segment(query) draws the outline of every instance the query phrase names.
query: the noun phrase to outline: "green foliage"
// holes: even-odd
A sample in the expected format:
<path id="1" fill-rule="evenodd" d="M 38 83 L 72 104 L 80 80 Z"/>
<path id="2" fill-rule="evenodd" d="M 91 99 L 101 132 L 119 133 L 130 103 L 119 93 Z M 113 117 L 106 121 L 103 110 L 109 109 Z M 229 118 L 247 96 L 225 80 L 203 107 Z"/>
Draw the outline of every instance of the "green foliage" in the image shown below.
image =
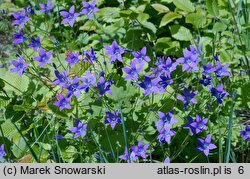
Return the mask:
<path id="1" fill-rule="evenodd" d="M 62 19 L 59 12 L 72 6 L 72 1 L 57 1 L 50 15 L 38 14 L 38 1 L 6 1 L 0 5 L 0 10 L 7 10 L 7 15 L 0 15 L 0 41 L 4 43 L 0 48 L 0 58 L 4 60 L 0 65 L 0 123 L 2 131 L 0 133 L 1 144 L 4 138 L 10 151 L 8 157 L 15 162 L 30 155 L 33 162 L 120 162 L 119 156 L 124 152 L 124 148 L 136 145 L 138 140 L 143 140 L 143 143 L 149 143 L 155 158 L 154 162 L 162 162 L 168 155 L 173 162 L 207 162 L 207 158 L 194 149 L 198 145 L 195 137 L 189 137 L 188 130 L 182 128 L 187 122 L 187 116 L 194 116 L 198 114 L 209 119 L 208 130 L 199 135 L 203 137 L 210 133 L 214 136 L 213 140 L 219 148 L 209 156 L 210 162 L 250 162 L 243 159 L 247 154 L 247 144 L 243 144 L 238 132 L 243 129 L 249 118 L 250 101 L 249 88 L 249 66 L 250 46 L 249 35 L 250 31 L 249 10 L 249 1 L 236 1 L 230 4 L 225 0 L 149 0 L 127 1 L 121 2 L 100 0 L 97 4 L 99 10 L 90 21 L 86 16 L 78 17 L 73 28 L 61 24 Z M 222 82 L 230 94 L 223 105 L 218 105 L 209 93 L 209 89 L 199 85 L 199 81 L 202 77 L 201 73 L 193 72 L 191 74 L 183 73 L 179 66 L 171 76 L 174 81 L 173 85 L 169 86 L 164 94 L 160 94 L 145 96 L 143 90 L 134 82 L 124 80 L 125 74 L 121 69 L 130 65 L 134 57 L 128 53 L 123 54 L 124 63 L 108 64 L 109 57 L 105 55 L 104 45 L 111 45 L 114 39 L 127 51 L 138 51 L 145 46 L 152 61 L 145 65 L 138 81 L 143 81 L 143 77 L 146 73 L 153 74 L 151 69 L 157 58 L 162 56 L 169 57 L 174 61 L 183 56 L 183 49 L 188 48 L 191 43 L 196 46 L 201 45 L 204 54 L 199 54 L 203 64 L 210 62 L 215 65 L 213 57 L 217 53 L 222 64 L 229 63 L 232 76 L 228 78 L 222 78 L 212 82 L 216 85 Z M 99 79 L 101 70 L 105 72 L 105 79 L 115 81 L 111 88 L 113 94 L 106 94 L 102 97 L 98 94 L 98 90 L 92 86 L 88 92 L 82 92 L 79 100 L 73 96 L 70 104 L 72 108 L 60 111 L 54 104 L 58 99 L 59 92 L 66 96 L 67 90 L 51 83 L 56 79 L 55 70 L 62 72 L 69 68 L 69 78 L 83 77 L 86 71 L 90 71 Z M 24 27 L 24 33 L 28 40 L 22 45 L 12 45 L 12 34 L 18 30 L 10 25 L 13 20 L 11 12 L 18 12 L 31 3 L 35 9 L 35 15 L 30 15 L 29 28 Z M 159 118 L 157 114 L 158 109 L 167 113 L 174 109 L 174 117 L 179 122 L 172 127 L 178 133 L 171 140 L 171 144 L 160 145 L 157 139 L 158 132 L 155 126 Z M 30 38 L 40 36 L 43 49 L 53 51 L 53 64 L 40 68 L 32 58 L 40 53 L 25 48 L 30 42 Z M 182 93 L 181 82 L 189 89 L 199 89 L 198 104 L 185 111 L 181 102 L 175 98 Z M 94 50 L 98 59 L 96 63 L 81 62 L 71 68 L 65 60 L 69 51 L 79 52 L 80 60 L 86 57 L 83 51 L 89 51 L 91 46 Z M 13 67 L 10 60 L 17 59 L 16 53 L 25 56 L 26 61 L 30 66 L 23 76 L 8 71 Z M 118 110 L 120 116 L 125 122 L 116 126 L 114 130 L 104 123 L 106 110 L 113 112 Z M 87 137 L 75 139 L 69 129 L 76 125 L 77 119 L 88 124 Z M 75 3 L 76 11 L 82 9 L 81 3 Z M 238 92 L 233 102 L 231 95 L 233 91 Z M 54 136 L 63 136 L 61 140 L 54 140 Z M 234 107 L 230 105 L 235 102 Z"/>

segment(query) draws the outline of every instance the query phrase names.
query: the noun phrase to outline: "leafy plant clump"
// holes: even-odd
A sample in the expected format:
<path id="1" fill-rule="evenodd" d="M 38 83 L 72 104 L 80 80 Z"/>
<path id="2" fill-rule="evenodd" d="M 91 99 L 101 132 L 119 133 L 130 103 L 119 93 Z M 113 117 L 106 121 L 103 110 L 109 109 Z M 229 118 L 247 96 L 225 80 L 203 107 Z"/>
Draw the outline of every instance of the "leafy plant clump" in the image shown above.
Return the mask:
<path id="1" fill-rule="evenodd" d="M 250 162 L 249 143 L 250 133 L 249 120 L 250 96 L 248 92 L 250 81 L 250 68 L 249 61 L 250 52 L 249 31 L 249 2 L 244 0 L 237 1 L 223 0 L 160 0 L 112 1 L 100 0 L 84 1 L 80 0 L 16 1 L 0 1 L 0 41 L 3 41 L 0 50 L 0 162 L 65 162 L 69 163 L 128 162 L 145 162 L 150 163 L 161 162 L 172 163 L 185 162 Z"/>

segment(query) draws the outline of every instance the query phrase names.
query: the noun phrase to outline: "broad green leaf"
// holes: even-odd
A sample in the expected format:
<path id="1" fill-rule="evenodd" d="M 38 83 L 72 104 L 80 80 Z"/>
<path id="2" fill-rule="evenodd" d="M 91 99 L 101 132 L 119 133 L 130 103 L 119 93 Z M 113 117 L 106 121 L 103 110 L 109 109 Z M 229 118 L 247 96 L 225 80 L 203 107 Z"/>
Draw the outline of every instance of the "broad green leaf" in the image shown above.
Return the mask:
<path id="1" fill-rule="evenodd" d="M 206 16 L 201 14 L 202 13 L 191 13 L 187 15 L 186 18 L 186 23 L 190 23 L 194 25 L 196 28 L 200 28 L 204 27 L 204 26 L 206 23 Z"/>
<path id="2" fill-rule="evenodd" d="M 195 10 L 195 8 L 192 3 L 188 0 L 174 0 L 173 2 L 177 8 L 178 8 L 186 12 L 194 12 Z"/>
<path id="3" fill-rule="evenodd" d="M 21 158 L 23 156 L 27 149 L 26 144 L 24 140 L 21 136 L 21 135 L 17 133 L 12 139 L 13 139 L 13 144 L 14 142 L 12 149 L 11 148 L 12 152 L 16 158 Z"/>
<path id="4" fill-rule="evenodd" d="M 141 23 L 149 19 L 150 16 L 148 14 L 144 13 L 140 13 L 137 18 L 137 20 Z"/>
<path id="5" fill-rule="evenodd" d="M 151 6 L 157 11 L 160 13 L 165 13 L 169 12 L 169 8 L 161 4 L 152 4 Z"/>
<path id="6" fill-rule="evenodd" d="M 126 88 L 125 90 L 123 87 L 117 87 L 113 85 L 111 86 L 112 94 L 112 95 L 107 94 L 108 97 L 116 101 L 120 100 L 129 99 L 136 94 L 136 90 L 134 86 L 129 83 L 127 83 Z"/>
<path id="7" fill-rule="evenodd" d="M 33 109 L 33 108 L 32 104 L 24 104 L 22 105 L 13 105 L 13 110 L 16 111 L 28 111 L 32 109 Z"/>
<path id="8" fill-rule="evenodd" d="M 216 16 L 220 16 L 219 15 L 218 0 L 206 0 L 206 4 L 208 13 L 212 15 L 218 17 Z"/>
<path id="9" fill-rule="evenodd" d="M 164 37 L 157 39 L 157 41 L 154 47 L 154 49 L 158 50 L 159 51 L 160 51 L 165 48 L 169 48 L 171 43 L 172 43 L 172 41 L 170 37 Z"/>
<path id="10" fill-rule="evenodd" d="M 11 121 L 9 120 L 7 120 L 2 124 L 1 125 L 3 132 L 3 136 L 7 137 L 8 138 L 12 138 L 12 137 L 16 132 L 17 134 L 17 131 L 15 127 Z M 2 136 L 1 132 L 0 135 L 1 136 Z"/>
<path id="11" fill-rule="evenodd" d="M 153 23 L 146 21 L 145 20 L 142 24 L 143 26 L 144 27 L 150 30 L 154 33 L 156 33 L 157 29 Z"/>
<path id="12" fill-rule="evenodd" d="M 213 31 L 216 32 L 224 32 L 222 31 L 226 30 L 227 26 L 224 24 L 220 22 L 216 22 L 213 26 Z"/>
<path id="13" fill-rule="evenodd" d="M 160 25 L 160 27 L 164 26 L 178 18 L 179 18 L 183 17 L 181 15 L 174 12 L 170 12 L 166 14 L 165 14 L 162 19 Z"/>
<path id="14" fill-rule="evenodd" d="M 29 82 L 29 78 L 24 75 L 22 76 L 20 76 L 16 73 L 14 73 L 6 72 L 5 76 L 2 78 L 10 84 L 7 84 L 6 82 L 5 86 L 5 90 L 8 91 L 13 91 L 17 94 L 19 95 L 26 91 L 28 87 Z"/>
<path id="15" fill-rule="evenodd" d="M 192 35 L 189 29 L 186 28 L 182 26 L 178 25 L 172 25 L 174 26 L 170 26 L 170 30 L 173 38 L 178 39 L 176 40 L 186 41 L 190 41 L 192 39 Z"/>
<path id="16" fill-rule="evenodd" d="M 69 146 L 69 147 L 65 149 L 67 150 L 62 151 L 62 156 L 63 160 L 69 163 L 72 163 L 77 156 L 78 151 L 77 150 L 74 146 Z"/>

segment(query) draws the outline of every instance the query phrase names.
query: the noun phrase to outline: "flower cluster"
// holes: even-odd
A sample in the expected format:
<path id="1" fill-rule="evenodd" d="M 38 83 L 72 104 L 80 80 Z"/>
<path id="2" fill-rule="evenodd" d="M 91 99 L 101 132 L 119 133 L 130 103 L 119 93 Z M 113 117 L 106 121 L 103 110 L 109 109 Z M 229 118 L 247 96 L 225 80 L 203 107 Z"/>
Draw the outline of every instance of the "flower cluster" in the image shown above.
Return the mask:
<path id="1" fill-rule="evenodd" d="M 158 111 L 158 115 L 160 118 L 160 119 L 156 124 L 157 129 L 160 134 L 158 135 L 157 139 L 158 139 L 160 143 L 164 144 L 165 142 L 169 144 L 172 136 L 175 135 L 176 132 L 173 130 L 171 130 L 171 126 L 176 123 L 178 123 L 178 121 L 177 120 L 173 118 L 173 113 L 171 112 L 166 113 L 166 114 L 160 111 Z"/>
<path id="2" fill-rule="evenodd" d="M 70 7 L 69 12 L 65 11 L 61 11 L 60 14 L 64 19 L 62 20 L 61 24 L 66 24 L 68 23 L 72 28 L 75 22 L 77 17 L 82 14 L 86 14 L 87 15 L 89 19 L 93 19 L 92 18 L 95 12 L 97 12 L 99 9 L 95 7 L 96 3 L 96 0 L 92 0 L 94 1 L 92 3 L 82 2 L 84 8 L 80 13 L 76 13 L 75 11 L 75 7 L 74 5 Z"/>
<path id="3" fill-rule="evenodd" d="M 119 156 L 119 158 L 124 160 L 128 162 L 129 163 L 130 163 L 138 159 L 138 157 L 142 157 L 144 159 L 147 157 L 146 152 L 149 146 L 149 144 L 147 144 L 143 145 L 142 141 L 140 139 L 137 146 L 131 146 L 131 150 L 132 150 L 129 154 L 127 147 L 125 147 L 125 153 L 123 155 Z"/>
<path id="4" fill-rule="evenodd" d="M 118 44 L 119 40 L 113 40 L 112 44 L 102 46 L 106 51 L 101 56 L 109 58 L 110 65 L 117 64 L 122 64 L 122 68 L 123 76 L 125 81 L 131 81 L 137 87 L 143 89 L 144 96 L 153 95 L 158 93 L 165 94 L 168 87 L 178 80 L 176 77 L 178 72 L 182 70 L 186 74 L 191 74 L 195 72 L 199 78 L 198 80 L 216 99 L 219 104 L 223 103 L 223 99 L 229 94 L 224 89 L 224 84 L 220 83 L 218 86 L 213 82 L 216 78 L 220 80 L 231 75 L 228 71 L 228 65 L 223 66 L 217 56 L 215 62 L 205 64 L 201 59 L 203 54 L 200 46 L 197 48 L 192 45 L 189 46 L 189 49 L 185 49 L 182 57 L 178 58 L 166 57 L 156 57 L 156 59 L 151 59 L 147 53 L 147 46 L 137 50 L 136 52 Z M 61 64 L 64 69 L 63 71 L 56 66 L 53 58 L 58 54 L 45 47 L 42 40 L 43 36 L 30 36 L 25 33 L 24 28 L 30 19 L 31 14 L 34 14 L 34 10 L 30 7 L 27 11 L 24 9 L 19 13 L 13 13 L 15 19 L 11 25 L 19 26 L 18 32 L 13 35 L 13 44 L 18 45 L 23 45 L 29 47 L 35 54 L 33 58 L 24 58 L 24 56 L 19 56 L 19 60 L 12 60 L 13 67 L 10 71 L 15 72 L 22 76 L 33 63 L 35 61 L 39 63 L 39 67 L 54 66 L 55 79 L 50 83 L 54 86 L 59 86 L 60 91 L 56 96 L 57 101 L 53 104 L 58 107 L 60 111 L 67 109 L 72 109 L 71 103 L 73 99 L 80 101 L 83 94 L 92 91 L 94 95 L 101 99 L 105 98 L 104 94 L 112 94 L 111 86 L 115 83 L 103 71 L 98 75 L 99 71 L 96 68 L 100 61 L 99 53 L 98 55 L 92 47 L 86 51 L 80 51 L 78 52 L 73 49 L 67 53 L 65 60 L 68 64 L 66 68 Z M 162 145 L 171 143 L 171 139 L 176 133 L 173 126 L 179 122 L 174 118 L 174 111 L 172 110 L 166 113 L 158 111 L 159 120 L 155 124 L 158 134 L 157 139 Z M 66 11 L 60 11 L 62 18 L 61 24 L 68 24 L 73 27 L 78 17 L 83 14 L 87 15 L 88 19 L 92 19 L 95 13 L 99 10 L 96 6 L 96 0 L 94 0 L 90 3 L 86 2 L 82 2 L 83 8 L 80 12 L 76 12 L 77 8 L 73 5 Z M 137 145 L 130 147 L 126 145 L 124 154 L 119 156 L 120 159 L 130 162 L 137 161 L 140 157 L 146 160 L 149 144 L 143 145 L 142 140 L 139 140 Z M 183 102 L 185 111 L 189 106 L 198 104 L 198 90 L 188 87 L 183 82 L 181 93 L 177 90 L 178 95 L 173 96 L 174 100 L 179 100 Z M 188 123 L 183 126 L 184 129 L 189 129 L 190 136 L 194 136 L 199 135 L 207 130 L 208 118 L 202 118 L 197 113 L 194 120 L 191 116 L 187 116 Z M 118 124 L 124 124 L 117 111 L 112 112 L 106 111 L 105 119 L 103 123 L 109 125 L 113 131 Z M 196 150 L 202 151 L 207 157 L 210 151 L 217 147 L 211 143 L 211 135 L 207 135 L 205 139 L 197 138 L 199 145 Z M 84 124 L 79 120 L 74 127 L 68 129 L 74 134 L 74 138 L 85 137 L 87 133 L 87 129 L 88 123 Z M 40 8 L 40 13 L 44 13 L 47 17 L 53 10 L 53 5 L 51 0 L 47 0 L 47 4 L 39 4 Z M 72 69 L 84 63 L 88 63 L 91 67 L 81 75 L 71 73 Z M 247 125 L 240 133 L 245 141 L 250 138 L 250 129 Z M 6 155 L 3 144 L 0 149 L 0 159 Z M 126 58 L 127 53 L 133 58 L 126 64 Z M 203 69 L 202 73 L 197 72 L 201 61 Z M 170 163 L 170 158 L 166 157 L 164 163 Z M 62 136 L 55 136 L 55 140 L 60 140 Z M 149 64 L 154 66 L 148 69 Z M 107 65 L 105 59 L 103 64 Z"/>

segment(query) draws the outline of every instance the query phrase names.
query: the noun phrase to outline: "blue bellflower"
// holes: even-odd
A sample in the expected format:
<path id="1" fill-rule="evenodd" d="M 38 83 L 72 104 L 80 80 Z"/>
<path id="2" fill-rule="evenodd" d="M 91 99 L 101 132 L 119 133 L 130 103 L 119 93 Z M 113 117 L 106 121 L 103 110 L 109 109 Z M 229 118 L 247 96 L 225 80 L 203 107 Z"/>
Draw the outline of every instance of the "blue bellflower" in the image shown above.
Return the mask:
<path id="1" fill-rule="evenodd" d="M 29 20 L 29 19 L 26 15 L 25 9 L 23 9 L 21 13 L 18 13 L 14 12 L 13 15 L 15 19 L 12 24 L 13 25 L 20 25 L 18 26 L 22 29 L 24 26 Z"/>
<path id="2" fill-rule="evenodd" d="M 210 88 L 211 94 L 216 97 L 218 103 L 221 104 L 223 99 L 224 98 L 229 95 L 228 94 L 227 92 L 223 90 L 223 84 L 221 84 L 217 87 L 219 88 Z"/>
<path id="3" fill-rule="evenodd" d="M 143 69 L 143 65 L 141 64 L 137 65 L 136 62 L 131 62 L 131 68 L 126 68 L 128 67 L 122 68 L 123 72 L 124 72 L 128 75 L 125 77 L 125 80 L 129 80 L 132 79 L 136 81 L 138 81 L 138 76 L 142 70 Z"/>
<path id="4" fill-rule="evenodd" d="M 111 55 L 110 58 L 110 63 L 113 63 L 116 59 L 121 62 L 123 62 L 122 55 L 125 52 L 124 49 L 119 46 L 116 41 L 113 41 L 112 45 L 110 46 L 105 46 L 106 52 L 105 56 L 106 55 Z"/>
<path id="5" fill-rule="evenodd" d="M 195 130 L 196 134 L 204 130 L 207 130 L 207 126 L 206 125 L 208 121 L 208 118 L 206 118 L 202 120 L 200 116 L 198 115 L 196 115 L 196 120 L 190 124 L 191 126 L 195 128 Z"/>
<path id="6" fill-rule="evenodd" d="M 55 74 L 57 78 L 57 79 L 52 82 L 52 84 L 57 84 L 61 87 L 65 86 L 65 83 L 66 85 L 69 81 L 68 76 L 67 78 L 69 71 L 70 70 L 66 70 L 64 73 L 60 74 L 59 71 L 55 70 Z"/>
<path id="7" fill-rule="evenodd" d="M 47 3 L 48 4 L 42 4 L 40 3 L 39 5 L 41 9 L 40 8 L 40 13 L 44 13 L 49 14 L 53 7 L 52 2 L 52 0 L 48 0 Z"/>
<path id="8" fill-rule="evenodd" d="M 136 154 L 133 152 L 130 153 L 130 156 L 129 154 L 126 146 L 125 149 L 124 154 L 119 156 L 120 159 L 124 160 L 128 163 L 132 163 L 134 161 L 138 159 L 138 155 L 137 157 Z"/>
<path id="9" fill-rule="evenodd" d="M 33 48 L 34 51 L 36 52 L 38 48 L 42 47 L 41 46 L 40 37 L 36 37 L 38 38 L 31 38 L 31 44 L 28 44 L 28 47 Z"/>
<path id="10" fill-rule="evenodd" d="M 227 70 L 229 66 L 229 64 L 227 64 L 223 67 L 219 61 L 217 61 L 216 64 L 216 68 L 215 73 L 217 77 L 228 76 L 230 76 L 230 74 Z"/>
<path id="11" fill-rule="evenodd" d="M 74 66 L 74 65 L 79 63 L 79 61 L 78 52 L 74 53 L 72 52 L 68 52 L 66 58 L 66 62 L 67 60 L 68 64 L 69 62 L 71 67 Z"/>
<path id="12" fill-rule="evenodd" d="M 131 146 L 132 151 L 136 154 L 135 155 L 139 157 L 140 156 L 145 159 L 147 157 L 146 152 L 149 146 L 149 144 L 147 144 L 143 145 L 141 139 L 140 141 L 139 139 L 138 144 L 137 146 Z"/>
<path id="13" fill-rule="evenodd" d="M 247 140 L 250 139 L 250 127 L 247 125 L 246 124 L 245 130 L 240 131 L 241 136 L 242 134 L 243 140 Z"/>
<path id="14" fill-rule="evenodd" d="M 86 2 L 83 1 L 82 4 L 84 7 L 84 8 L 81 12 L 81 14 L 86 14 L 90 20 L 91 19 L 92 19 L 95 12 L 99 11 L 99 10 L 96 6 L 95 8 L 96 4 L 96 0 L 92 0 L 94 1 L 90 3 Z"/>
<path id="15" fill-rule="evenodd" d="M 100 77 L 99 81 L 100 81 L 98 85 L 97 83 L 97 89 L 99 89 L 99 93 L 101 96 L 105 94 L 105 93 L 112 94 L 112 90 L 110 88 L 113 83 L 113 81 L 105 81 L 104 77 Z"/>
<path id="16" fill-rule="evenodd" d="M 160 133 L 166 124 L 167 125 L 171 126 L 173 124 L 179 123 L 178 122 L 177 120 L 173 118 L 173 113 L 171 112 L 166 113 L 166 114 L 160 111 L 158 111 L 158 115 L 160 118 L 160 119 L 156 124 L 157 129 Z"/>
<path id="17" fill-rule="evenodd" d="M 177 58 L 177 62 L 182 64 L 182 69 L 183 73 L 185 71 L 191 72 L 189 71 L 196 71 L 200 68 L 198 68 L 198 64 L 200 60 L 199 58 L 199 54 L 198 54 L 196 49 L 195 51 L 193 46 L 190 46 L 191 51 L 190 51 L 186 49 L 184 52 L 184 57 L 179 58 L 178 60 Z"/>
<path id="18" fill-rule="evenodd" d="M 42 67 L 46 65 L 47 64 L 52 63 L 51 57 L 52 53 L 52 51 L 49 51 L 47 54 L 44 49 L 41 48 L 39 52 L 39 56 L 37 56 L 33 58 L 34 60 L 39 62 L 40 63 L 40 67 Z"/>
<path id="19" fill-rule="evenodd" d="M 70 128 L 69 130 L 74 133 L 75 133 L 74 138 L 82 137 L 86 136 L 87 124 L 83 124 L 80 120 L 77 122 L 77 126 L 75 127 Z"/>
<path id="20" fill-rule="evenodd" d="M 146 62 L 150 62 L 151 60 L 146 54 L 146 47 L 143 47 L 140 52 L 134 51 L 136 52 L 132 52 L 133 55 L 135 59 L 134 62 L 138 64 L 139 63 L 144 63 L 146 60 Z"/>
<path id="21" fill-rule="evenodd" d="M 3 143 L 0 147 L 0 161 L 5 155 L 6 157 L 6 153 L 4 149 L 4 145 Z"/>
<path id="22" fill-rule="evenodd" d="M 166 77 L 170 77 L 169 78 L 171 77 L 171 73 L 175 70 L 176 70 L 176 67 L 178 63 L 173 63 L 171 59 L 171 58 L 168 57 L 165 63 L 161 65 L 161 69 L 162 67 L 164 74 L 165 72 Z"/>
<path id="23" fill-rule="evenodd" d="M 186 108 L 189 104 L 190 102 L 194 104 L 197 104 L 197 100 L 193 97 L 198 93 L 198 91 L 190 92 L 186 87 L 184 90 L 184 94 L 182 97 L 182 95 L 177 97 L 177 99 L 178 99 L 184 102 L 184 108 Z"/>
<path id="24" fill-rule="evenodd" d="M 158 82 L 158 79 L 155 79 L 151 80 L 151 78 L 147 76 L 145 76 L 145 78 L 143 82 L 139 84 L 140 87 L 144 89 L 144 95 L 146 96 L 150 94 L 151 93 L 155 93 L 159 92 L 159 90 L 157 86 Z"/>
<path id="25" fill-rule="evenodd" d="M 91 86 L 96 86 L 96 76 L 93 74 L 89 72 L 91 71 L 86 71 L 86 73 L 85 77 L 83 77 L 82 76 L 81 81 L 84 83 L 80 85 L 80 88 L 84 89 L 85 92 L 89 92 L 88 91 Z"/>
<path id="26" fill-rule="evenodd" d="M 75 9 L 74 5 L 70 7 L 69 12 L 65 11 L 61 11 L 60 13 L 61 17 L 62 15 L 64 19 L 62 20 L 61 24 L 64 24 L 69 23 L 69 24 L 72 28 L 74 24 L 76 19 L 80 14 L 81 13 L 75 13 Z"/>
<path id="27" fill-rule="evenodd" d="M 28 64 L 24 62 L 24 59 L 21 55 L 19 58 L 19 61 L 13 60 L 12 61 L 13 66 L 15 66 L 15 68 L 10 69 L 11 74 L 12 73 L 17 72 L 19 76 L 22 76 L 26 69 L 27 69 L 28 65 Z"/>
<path id="28" fill-rule="evenodd" d="M 204 72 L 203 70 L 202 74 L 205 75 L 210 75 L 215 72 L 215 70 L 217 69 L 213 68 L 212 63 L 208 63 L 207 65 L 203 65 Z"/>
<path id="29" fill-rule="evenodd" d="M 82 60 L 90 63 L 91 63 L 95 62 L 97 59 L 96 54 L 91 46 L 89 53 L 88 51 L 86 51 L 84 52 L 85 58 Z"/>
<path id="30" fill-rule="evenodd" d="M 58 97 L 59 101 L 55 102 L 54 105 L 58 106 L 60 111 L 62 111 L 64 109 L 71 109 L 70 102 L 71 98 L 67 97 L 69 98 L 65 98 L 62 94 L 59 94 Z"/>
<path id="31" fill-rule="evenodd" d="M 163 163 L 170 163 L 170 161 L 171 161 L 169 157 L 166 157 Z"/>
<path id="32" fill-rule="evenodd" d="M 159 142 L 163 144 L 166 143 L 170 144 L 171 138 L 171 137 L 175 135 L 176 132 L 175 131 L 170 129 L 171 127 L 170 125 L 166 125 L 165 123 L 164 128 L 161 129 L 160 133 L 157 138 L 159 141 Z"/>
<path id="33" fill-rule="evenodd" d="M 199 145 L 196 149 L 203 152 L 206 156 L 208 156 L 211 149 L 212 150 L 216 148 L 217 148 L 217 146 L 211 143 L 211 135 L 207 135 L 206 139 L 205 140 L 198 138 L 197 138 Z"/>
<path id="34" fill-rule="evenodd" d="M 212 77 L 211 76 L 207 76 L 203 75 L 203 77 L 200 81 L 201 84 L 205 86 L 211 85 L 211 84 Z"/>
<path id="35" fill-rule="evenodd" d="M 194 136 L 192 135 L 196 132 L 196 128 L 191 125 L 194 121 L 192 117 L 188 116 L 187 119 L 188 119 L 188 123 L 183 126 L 184 129 L 189 129 L 190 133 L 190 136 Z"/>
<path id="36" fill-rule="evenodd" d="M 19 33 L 15 34 L 13 34 L 14 39 L 13 44 L 19 44 L 24 42 L 28 39 L 27 38 L 23 36 L 23 31 L 21 30 L 20 29 Z"/>
<path id="37" fill-rule="evenodd" d="M 116 111 L 113 113 L 112 113 L 108 111 L 106 111 L 106 118 L 104 122 L 104 124 L 110 124 L 110 125 L 113 131 L 116 125 L 117 124 L 121 124 L 122 122 L 122 121 L 119 116 L 118 113 L 118 111 Z"/>
<path id="38" fill-rule="evenodd" d="M 74 95 L 75 97 L 80 98 L 81 93 L 79 92 L 84 88 L 79 84 L 79 80 L 77 76 L 75 77 L 74 78 L 71 84 L 65 84 L 64 87 L 68 90 L 68 94 L 67 97 L 70 97 Z"/>

